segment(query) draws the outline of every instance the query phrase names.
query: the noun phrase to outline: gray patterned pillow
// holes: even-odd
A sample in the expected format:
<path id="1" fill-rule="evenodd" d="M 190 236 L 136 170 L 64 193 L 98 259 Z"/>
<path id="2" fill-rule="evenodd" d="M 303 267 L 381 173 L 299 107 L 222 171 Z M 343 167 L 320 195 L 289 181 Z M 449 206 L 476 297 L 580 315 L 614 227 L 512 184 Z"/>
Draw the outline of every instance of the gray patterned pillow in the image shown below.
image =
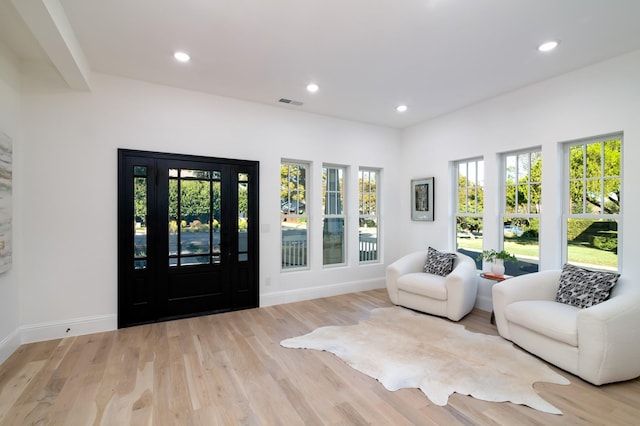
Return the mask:
<path id="1" fill-rule="evenodd" d="M 569 264 L 565 264 L 561 272 L 559 286 L 555 301 L 581 308 L 588 308 L 604 301 L 609 297 L 611 289 L 614 287 L 620 275 L 616 273 L 593 271 L 577 267 Z"/>
<path id="2" fill-rule="evenodd" d="M 442 276 L 447 276 L 453 269 L 453 264 L 456 257 L 456 253 L 444 253 L 430 247 L 428 249 L 426 262 L 423 269 L 425 273 L 430 273 Z"/>

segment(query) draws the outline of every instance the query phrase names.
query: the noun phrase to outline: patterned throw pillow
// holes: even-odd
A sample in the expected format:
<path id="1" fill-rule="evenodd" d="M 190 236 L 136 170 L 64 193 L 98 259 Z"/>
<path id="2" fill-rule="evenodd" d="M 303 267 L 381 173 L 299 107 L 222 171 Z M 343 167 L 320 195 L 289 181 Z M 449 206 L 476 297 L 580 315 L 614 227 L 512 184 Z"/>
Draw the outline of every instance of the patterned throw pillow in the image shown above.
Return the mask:
<path id="1" fill-rule="evenodd" d="M 426 262 L 423 269 L 426 273 L 436 274 L 442 276 L 447 276 L 453 269 L 453 264 L 457 254 L 451 253 L 444 253 L 430 247 L 429 246 Z"/>
<path id="2" fill-rule="evenodd" d="M 569 264 L 565 264 L 561 272 L 559 286 L 555 301 L 581 308 L 588 308 L 604 301 L 609 297 L 611 289 L 614 287 L 620 275 L 616 273 L 593 271 L 577 267 Z"/>

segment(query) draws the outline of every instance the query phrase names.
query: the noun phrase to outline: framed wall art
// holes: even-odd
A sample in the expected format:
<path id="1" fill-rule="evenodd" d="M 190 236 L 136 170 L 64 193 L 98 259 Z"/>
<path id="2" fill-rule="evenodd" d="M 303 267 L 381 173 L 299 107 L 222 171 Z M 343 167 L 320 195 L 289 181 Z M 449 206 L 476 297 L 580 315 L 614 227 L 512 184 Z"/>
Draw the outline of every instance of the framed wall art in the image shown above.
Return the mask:
<path id="1" fill-rule="evenodd" d="M 434 221 L 434 177 L 411 180 L 411 214 L 412 220 L 423 221 Z"/>

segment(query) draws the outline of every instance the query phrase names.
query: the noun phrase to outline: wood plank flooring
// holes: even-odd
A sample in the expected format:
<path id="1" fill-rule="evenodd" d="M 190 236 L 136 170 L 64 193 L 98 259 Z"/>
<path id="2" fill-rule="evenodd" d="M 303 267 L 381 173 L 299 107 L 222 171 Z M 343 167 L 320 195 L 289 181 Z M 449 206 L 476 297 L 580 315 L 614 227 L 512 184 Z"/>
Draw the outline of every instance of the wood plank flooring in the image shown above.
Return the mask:
<path id="1" fill-rule="evenodd" d="M 370 309 L 391 305 L 384 289 L 328 298 L 136 327 L 121 330 L 23 345 L 0 367 L 0 425 L 7 425 L 296 425 L 410 425 L 471 425 L 638 424 L 640 420 L 640 380 L 596 387 L 555 368 L 572 382 L 569 386 L 539 383 L 534 386 L 539 394 L 564 412 L 563 416 L 541 413 L 530 408 L 509 403 L 492 403 L 457 394 L 452 395 L 446 407 L 435 406 L 417 388 L 390 392 L 376 381 L 352 369 L 332 354 L 310 350 L 285 349 L 278 345 L 282 339 L 302 334 L 324 325 L 353 324 L 368 317 Z M 489 313 L 475 310 L 461 322 L 471 331 L 497 335 L 495 327 L 489 323 Z"/>

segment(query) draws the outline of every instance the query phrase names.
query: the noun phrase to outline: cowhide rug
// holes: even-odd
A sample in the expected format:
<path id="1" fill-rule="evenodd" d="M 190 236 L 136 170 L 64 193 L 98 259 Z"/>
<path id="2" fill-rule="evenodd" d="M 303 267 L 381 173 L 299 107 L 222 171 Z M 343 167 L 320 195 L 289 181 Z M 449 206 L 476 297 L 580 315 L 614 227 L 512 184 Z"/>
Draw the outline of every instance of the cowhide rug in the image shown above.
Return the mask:
<path id="1" fill-rule="evenodd" d="M 379 381 L 390 391 L 406 388 L 418 388 L 435 404 L 442 406 L 447 404 L 449 396 L 455 392 L 483 400 L 498 402 L 508 401 L 553 414 L 563 414 L 560 410 L 541 398 L 531 386 L 536 382 L 547 382 L 566 385 L 571 382 L 553 371 L 540 360 L 514 347 L 512 343 L 498 337 L 468 331 L 461 325 L 399 307 L 373 309 L 369 319 L 356 325 L 321 327 L 306 335 L 282 340 L 281 345 L 287 348 L 304 348 L 328 351 L 338 356 L 353 368 Z"/>

